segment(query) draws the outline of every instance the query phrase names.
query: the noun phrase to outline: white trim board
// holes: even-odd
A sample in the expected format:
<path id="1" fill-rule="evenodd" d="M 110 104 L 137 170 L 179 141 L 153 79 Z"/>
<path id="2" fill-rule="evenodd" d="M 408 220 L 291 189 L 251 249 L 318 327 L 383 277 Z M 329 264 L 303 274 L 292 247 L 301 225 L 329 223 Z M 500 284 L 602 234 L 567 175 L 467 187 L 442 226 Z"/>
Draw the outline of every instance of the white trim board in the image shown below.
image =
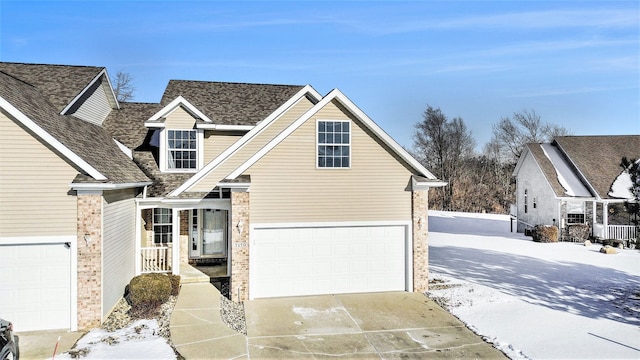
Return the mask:
<path id="1" fill-rule="evenodd" d="M 173 111 L 179 106 L 183 106 L 191 115 L 207 122 L 212 123 L 213 121 L 205 115 L 193 105 L 180 95 L 163 108 L 148 119 L 147 121 L 155 121 L 166 116 Z M 145 121 L 145 127 L 147 124 Z"/>

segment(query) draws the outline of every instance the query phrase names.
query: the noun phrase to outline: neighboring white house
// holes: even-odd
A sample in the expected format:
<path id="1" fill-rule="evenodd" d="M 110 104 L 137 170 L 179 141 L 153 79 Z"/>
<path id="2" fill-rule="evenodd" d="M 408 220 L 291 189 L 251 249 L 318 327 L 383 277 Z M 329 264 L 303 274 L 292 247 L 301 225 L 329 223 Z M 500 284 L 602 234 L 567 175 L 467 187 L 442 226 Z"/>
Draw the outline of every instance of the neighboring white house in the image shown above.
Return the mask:
<path id="1" fill-rule="evenodd" d="M 516 201 L 518 232 L 524 232 L 538 225 L 554 225 L 559 227 L 561 235 L 567 234 L 568 228 L 573 224 L 588 224 L 594 237 L 602 239 L 627 239 L 636 237 L 635 229 L 631 224 L 631 215 L 626 211 L 625 202 L 634 199 L 629 189 L 631 185 L 629 174 L 620 167 L 621 158 L 636 159 L 640 158 L 640 135 L 629 135 L 627 136 L 558 136 L 550 143 L 530 143 L 526 145 L 518 161 L 513 174 L 516 179 Z"/>

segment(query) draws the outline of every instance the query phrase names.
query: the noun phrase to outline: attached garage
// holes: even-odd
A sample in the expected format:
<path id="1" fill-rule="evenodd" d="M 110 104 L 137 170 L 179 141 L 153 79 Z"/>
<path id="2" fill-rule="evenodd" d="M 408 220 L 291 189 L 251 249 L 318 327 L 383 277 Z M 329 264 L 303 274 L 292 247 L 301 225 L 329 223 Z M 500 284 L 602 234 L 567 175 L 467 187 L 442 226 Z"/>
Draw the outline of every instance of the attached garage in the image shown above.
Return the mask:
<path id="1" fill-rule="evenodd" d="M 384 224 L 373 226 L 320 226 L 298 227 L 255 227 L 251 229 L 250 260 L 250 299 L 260 298 L 345 293 L 395 291 L 403 291 L 407 289 L 407 245 L 409 237 L 409 225 Z"/>
<path id="2" fill-rule="evenodd" d="M 70 243 L 58 242 L 54 243 L 0 244 L 0 317 L 12 322 L 16 331 L 23 331 L 53 329 L 71 329 L 71 252 Z"/>

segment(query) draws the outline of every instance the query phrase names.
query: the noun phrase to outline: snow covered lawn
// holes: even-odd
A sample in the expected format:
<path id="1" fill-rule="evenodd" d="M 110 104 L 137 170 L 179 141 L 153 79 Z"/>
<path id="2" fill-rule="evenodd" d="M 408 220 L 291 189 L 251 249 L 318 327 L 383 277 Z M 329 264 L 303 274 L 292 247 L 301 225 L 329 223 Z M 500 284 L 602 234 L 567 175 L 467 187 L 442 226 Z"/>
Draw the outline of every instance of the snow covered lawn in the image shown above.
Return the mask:
<path id="1" fill-rule="evenodd" d="M 122 329 L 111 332 L 101 329 L 94 329 L 82 337 L 78 342 L 73 350 L 55 356 L 56 360 L 80 358 L 83 359 L 176 359 L 176 355 L 171 347 L 164 338 L 158 335 L 159 329 L 157 320 L 138 320 L 129 326 Z"/>
<path id="2" fill-rule="evenodd" d="M 640 251 L 625 249 L 614 255 L 599 254 L 600 245 L 586 246 L 574 243 L 535 243 L 521 234 L 510 232 L 510 216 L 429 211 L 429 227 L 430 295 L 448 304 L 449 310 L 479 334 L 487 338 L 512 358 L 519 359 L 589 359 L 640 358 Z"/>

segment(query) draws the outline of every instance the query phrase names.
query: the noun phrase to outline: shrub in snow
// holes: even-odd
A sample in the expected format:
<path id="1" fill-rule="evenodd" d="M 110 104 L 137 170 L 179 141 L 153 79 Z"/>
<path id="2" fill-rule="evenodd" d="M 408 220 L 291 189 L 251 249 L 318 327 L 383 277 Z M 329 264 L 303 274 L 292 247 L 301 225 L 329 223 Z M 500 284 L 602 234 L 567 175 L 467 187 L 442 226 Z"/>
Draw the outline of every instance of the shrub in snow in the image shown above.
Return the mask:
<path id="1" fill-rule="evenodd" d="M 556 226 L 546 225 L 535 225 L 533 232 L 533 240 L 537 242 L 542 242 L 546 243 L 553 242 L 558 242 L 558 229 Z"/>
<path id="2" fill-rule="evenodd" d="M 169 276 L 164 274 L 150 273 L 140 275 L 133 278 L 130 282 L 128 288 L 128 294 L 127 299 L 131 306 L 130 315 L 135 318 L 150 318 L 156 316 L 161 305 L 168 300 L 172 292 L 172 282 Z"/>
<path id="3" fill-rule="evenodd" d="M 568 234 L 571 239 L 588 239 L 591 231 L 590 230 L 590 226 L 587 224 L 573 224 L 568 226 Z"/>
<path id="4" fill-rule="evenodd" d="M 615 248 L 608 245 L 604 245 L 600 250 L 601 253 L 608 254 L 617 254 L 618 252 Z"/>

